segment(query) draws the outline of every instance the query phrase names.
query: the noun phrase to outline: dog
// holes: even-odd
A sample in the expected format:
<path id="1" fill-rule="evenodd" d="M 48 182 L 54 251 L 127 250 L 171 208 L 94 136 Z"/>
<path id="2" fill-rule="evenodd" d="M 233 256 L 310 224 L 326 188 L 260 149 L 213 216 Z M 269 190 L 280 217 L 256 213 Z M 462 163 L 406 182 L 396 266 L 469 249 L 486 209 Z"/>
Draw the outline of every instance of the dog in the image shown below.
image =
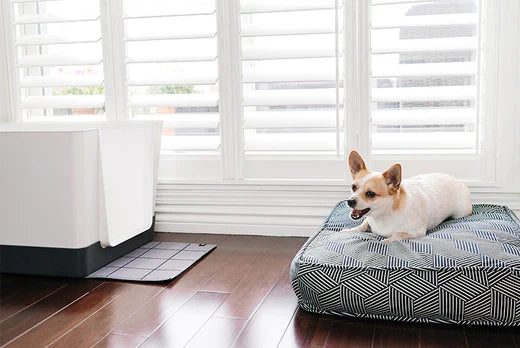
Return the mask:
<path id="1" fill-rule="evenodd" d="M 421 237 L 426 235 L 427 230 L 435 227 L 448 218 L 461 218 L 472 214 L 472 208 L 470 192 L 464 183 L 447 174 L 434 173 L 416 176 L 402 181 L 402 169 L 400 164 L 395 164 L 383 173 L 368 170 L 362 158 L 358 152 L 352 151 L 349 156 L 349 162 L 350 170 L 353 181 L 351 188 L 353 193 L 347 201 L 348 206 L 352 208 L 351 219 L 358 220 L 365 216 L 365 220 L 358 226 L 350 229 L 343 230 L 342 232 L 365 232 L 370 231 L 387 238 L 383 242 L 390 242 Z"/>

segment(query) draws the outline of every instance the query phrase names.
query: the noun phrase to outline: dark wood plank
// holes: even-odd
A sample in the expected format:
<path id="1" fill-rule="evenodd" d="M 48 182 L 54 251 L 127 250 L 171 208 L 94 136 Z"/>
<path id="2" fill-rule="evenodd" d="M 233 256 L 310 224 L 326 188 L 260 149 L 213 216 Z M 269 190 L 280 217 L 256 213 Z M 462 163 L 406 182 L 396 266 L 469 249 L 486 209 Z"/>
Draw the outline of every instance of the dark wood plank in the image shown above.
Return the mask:
<path id="1" fill-rule="evenodd" d="M 191 270 L 182 276 L 173 286 L 180 287 L 189 288 L 197 290 L 207 290 L 203 284 L 207 283 L 211 278 L 221 273 L 229 273 L 229 264 L 237 263 L 236 254 L 238 250 L 241 250 L 255 243 L 256 238 L 252 236 L 231 236 L 225 240 L 210 254 L 199 263 Z M 219 272 L 220 268 L 224 270 L 224 272 Z"/>
<path id="2" fill-rule="evenodd" d="M 223 234 L 204 234 L 182 233 L 154 233 L 154 241 L 171 242 L 176 242 L 199 243 L 214 244 L 218 245 L 219 244 L 229 237 L 229 235 Z"/>
<path id="3" fill-rule="evenodd" d="M 159 326 L 182 306 L 201 286 L 205 282 L 222 267 L 225 262 L 233 259 L 234 251 L 241 248 L 252 240 L 252 236 L 232 236 L 223 241 L 216 249 L 186 273 L 177 280 L 173 282 L 164 290 L 133 314 L 118 327 L 113 331 L 116 333 L 150 336 Z"/>
<path id="4" fill-rule="evenodd" d="M 195 243 L 199 242 L 204 235 L 203 234 L 183 233 L 160 233 L 156 232 L 153 239 L 156 241 L 171 242 L 178 242 Z"/>
<path id="5" fill-rule="evenodd" d="M 164 285 L 148 284 L 122 283 L 118 282 L 119 288 L 114 293 L 118 295 L 117 298 L 61 337 L 54 343 L 50 346 L 57 347 L 76 347 L 91 346 L 95 344 L 108 334 L 126 318 L 139 308 L 164 288 Z"/>
<path id="6" fill-rule="evenodd" d="M 513 341 L 515 346 L 515 348 L 520 348 L 520 328 L 518 327 L 510 327 L 509 330 Z"/>
<path id="7" fill-rule="evenodd" d="M 514 341 L 509 328 L 503 327 L 466 327 L 465 331 L 468 347 L 472 348 L 487 347 L 515 347 Z"/>
<path id="8" fill-rule="evenodd" d="M 230 235 L 218 234 L 204 234 L 200 240 L 199 239 L 199 243 L 212 244 L 214 244 L 218 246 L 220 245 L 226 240 L 230 237 Z"/>
<path id="9" fill-rule="evenodd" d="M 143 347 L 183 347 L 197 332 L 211 316 L 214 312 L 222 303 L 228 295 L 224 293 L 208 292 L 198 292 L 174 314 L 156 331 L 144 342 Z"/>
<path id="10" fill-rule="evenodd" d="M 245 276 L 236 288 L 217 311 L 215 316 L 247 319 L 251 317 L 255 309 L 280 277 L 282 273 L 290 263 L 298 249 L 299 249 L 304 241 L 300 238 L 277 238 L 275 241 L 276 247 L 272 247 L 258 255 L 250 266 L 245 272 Z"/>
<path id="11" fill-rule="evenodd" d="M 414 325 L 404 323 L 380 322 L 382 323 L 377 322 L 375 326 L 373 348 L 390 348 L 394 347 L 398 348 L 415 347 L 419 346 L 419 333 L 414 329 Z"/>
<path id="12" fill-rule="evenodd" d="M 132 314 L 115 328 L 114 333 L 121 334 L 145 336 L 146 337 L 150 335 L 174 313 L 191 297 L 195 294 L 196 290 L 181 288 L 167 288 L 148 302 L 138 310 Z"/>
<path id="13" fill-rule="evenodd" d="M 118 290 L 125 284 L 117 283 L 103 283 L 99 287 L 46 320 L 25 333 L 12 342 L 8 347 L 30 347 L 47 346 L 68 332 L 83 321 L 113 301 L 117 297 Z"/>
<path id="14" fill-rule="evenodd" d="M 103 339 L 93 347 L 100 348 L 127 348 L 138 347 L 147 337 L 143 336 L 123 335 L 119 334 L 109 334 Z"/>
<path id="15" fill-rule="evenodd" d="M 216 348 L 225 348 L 230 347 L 238 334 L 245 324 L 247 320 L 230 318 L 210 318 L 203 327 L 189 342 L 186 347 L 193 348 L 207 347 Z"/>
<path id="16" fill-rule="evenodd" d="M 269 237 L 256 236 L 250 238 L 248 243 L 244 244 L 241 248 L 236 248 L 233 252 L 232 257 L 228 259 L 223 267 L 227 272 L 219 272 L 209 279 L 207 281 L 201 288 L 201 290 L 210 291 L 232 292 L 238 285 L 245 276 L 247 271 L 255 261 L 255 259 L 259 254 L 272 247 L 276 239 Z"/>
<path id="17" fill-rule="evenodd" d="M 78 280 L 73 280 L 66 286 L 48 296 L 5 320 L 0 323 L 0 344 L 3 345 L 10 341 L 52 315 L 58 312 L 68 305 L 86 294 L 91 290 L 101 284 L 101 281 L 95 280 L 80 279 Z"/>
<path id="18" fill-rule="evenodd" d="M 30 286 L 33 281 L 34 283 L 33 277 L 8 274 L 0 274 L 0 302 Z"/>
<path id="19" fill-rule="evenodd" d="M 34 303 L 39 301 L 67 285 L 65 281 L 55 280 L 51 278 L 48 280 L 35 281 L 30 287 L 25 288 L 1 302 L 0 303 L 0 322 L 21 311 Z"/>
<path id="20" fill-rule="evenodd" d="M 422 325 L 417 328 L 419 335 L 421 348 L 433 348 L 456 347 L 466 347 L 467 344 L 463 326 L 433 325 Z"/>
<path id="21" fill-rule="evenodd" d="M 280 343 L 279 347 L 287 348 L 306 347 L 323 347 L 325 344 L 331 327 L 334 320 L 332 316 L 314 314 L 298 309 L 288 326 Z"/>
<path id="22" fill-rule="evenodd" d="M 333 322 L 330 328 L 325 347 L 330 348 L 357 348 L 372 347 L 374 339 L 374 326 L 369 322 L 357 319 L 346 318 L 342 318 Z M 384 344 L 383 347 L 387 347 Z"/>
<path id="23" fill-rule="evenodd" d="M 297 299 L 291 287 L 289 267 L 288 266 L 274 287 L 260 305 L 235 342 L 234 346 L 239 347 L 274 347 L 278 345 L 297 307 Z M 265 332 L 269 332 L 268 336 Z"/>

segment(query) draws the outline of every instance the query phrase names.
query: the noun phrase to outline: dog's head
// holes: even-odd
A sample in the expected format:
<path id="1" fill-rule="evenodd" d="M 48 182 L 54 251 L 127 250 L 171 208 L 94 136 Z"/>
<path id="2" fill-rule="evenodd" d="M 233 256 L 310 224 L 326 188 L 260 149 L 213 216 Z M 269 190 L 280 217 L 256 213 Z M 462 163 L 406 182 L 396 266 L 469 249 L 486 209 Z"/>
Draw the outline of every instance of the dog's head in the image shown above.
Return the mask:
<path id="1" fill-rule="evenodd" d="M 401 169 L 401 164 L 393 164 L 385 173 L 373 172 L 367 169 L 364 161 L 358 152 L 352 151 L 349 156 L 349 165 L 353 181 L 352 186 L 352 194 L 347 201 L 348 205 L 352 208 L 351 218 L 357 220 L 368 214 L 375 217 L 391 212 L 394 209 L 399 208 L 400 199 Z"/>

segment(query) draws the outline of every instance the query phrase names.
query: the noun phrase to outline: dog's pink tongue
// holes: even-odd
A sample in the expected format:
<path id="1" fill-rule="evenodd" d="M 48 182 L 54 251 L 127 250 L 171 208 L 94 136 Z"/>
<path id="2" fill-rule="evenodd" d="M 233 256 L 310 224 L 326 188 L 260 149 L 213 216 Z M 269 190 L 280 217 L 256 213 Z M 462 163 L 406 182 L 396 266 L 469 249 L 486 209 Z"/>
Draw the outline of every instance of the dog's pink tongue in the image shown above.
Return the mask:
<path id="1" fill-rule="evenodd" d="M 355 215 L 359 215 L 363 212 L 360 210 L 355 210 L 355 209 L 351 212 Z"/>

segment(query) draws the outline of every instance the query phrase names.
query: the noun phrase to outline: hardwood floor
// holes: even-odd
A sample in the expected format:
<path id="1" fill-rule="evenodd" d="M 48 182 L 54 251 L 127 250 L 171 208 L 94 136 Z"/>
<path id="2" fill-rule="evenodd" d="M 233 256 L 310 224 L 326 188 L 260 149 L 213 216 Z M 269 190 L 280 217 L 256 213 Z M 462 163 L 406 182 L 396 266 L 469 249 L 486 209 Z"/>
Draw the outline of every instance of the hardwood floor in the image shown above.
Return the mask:
<path id="1" fill-rule="evenodd" d="M 148 284 L 127 282 L 12 275 L 2 274 L 0 278 L 0 346 L 13 347 L 161 347 L 311 347 L 520 347 L 520 330 L 514 329 L 411 324 L 335 317 L 307 313 L 298 309 L 296 298 L 290 285 L 290 261 L 306 239 L 301 238 L 287 238 L 198 234 L 173 234 L 157 233 L 155 239 L 165 241 L 205 242 L 219 245 L 215 250 L 178 279 L 170 283 Z"/>

